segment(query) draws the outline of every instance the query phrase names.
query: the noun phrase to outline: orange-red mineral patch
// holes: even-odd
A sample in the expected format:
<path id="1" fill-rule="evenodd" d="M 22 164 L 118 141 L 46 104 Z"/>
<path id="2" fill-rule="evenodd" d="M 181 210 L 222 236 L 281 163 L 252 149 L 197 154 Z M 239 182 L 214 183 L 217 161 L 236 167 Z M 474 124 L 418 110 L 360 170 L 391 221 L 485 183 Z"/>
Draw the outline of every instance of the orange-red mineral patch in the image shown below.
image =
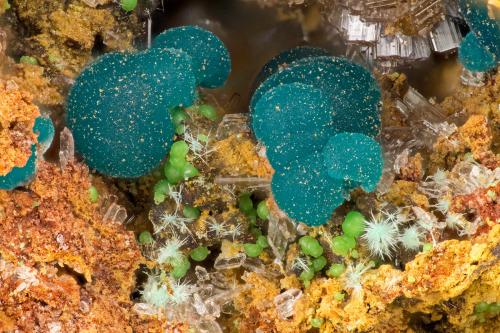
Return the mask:
<path id="1" fill-rule="evenodd" d="M 27 190 L 0 191 L 0 332 L 10 331 L 29 332 L 105 332 L 162 331 L 162 323 L 152 318 L 142 318 L 131 309 L 133 305 L 130 296 L 135 286 L 135 273 L 143 259 L 132 232 L 126 231 L 123 225 L 104 220 L 98 203 L 91 203 L 88 193 L 91 184 L 87 167 L 75 162 L 69 162 L 63 171 L 56 165 L 41 161 L 36 177 Z"/>
<path id="2" fill-rule="evenodd" d="M 16 84 L 10 81 L 6 82 L 0 80 L 0 176 L 4 176 L 10 172 L 14 167 L 23 167 L 27 162 L 31 154 L 31 147 L 36 141 L 36 136 L 33 132 L 33 128 L 35 120 L 40 114 L 38 108 L 32 103 L 31 96 L 24 92 L 18 89 Z"/>

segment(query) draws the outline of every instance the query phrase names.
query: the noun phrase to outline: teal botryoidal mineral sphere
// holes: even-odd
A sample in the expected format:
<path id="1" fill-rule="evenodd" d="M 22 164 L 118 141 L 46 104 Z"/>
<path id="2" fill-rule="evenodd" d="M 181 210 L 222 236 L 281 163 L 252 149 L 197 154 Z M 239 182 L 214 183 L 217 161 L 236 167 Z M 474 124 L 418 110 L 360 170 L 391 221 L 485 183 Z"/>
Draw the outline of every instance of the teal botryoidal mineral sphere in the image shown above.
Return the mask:
<path id="1" fill-rule="evenodd" d="M 76 151 L 81 154 L 88 166 L 107 176 L 130 178 L 145 175 L 158 166 L 166 155 L 172 142 L 175 130 L 168 111 L 175 107 L 188 107 L 195 102 L 197 86 L 210 82 L 206 86 L 215 87 L 225 82 L 229 73 L 230 61 L 228 53 L 221 41 L 213 34 L 198 27 L 188 26 L 169 30 L 159 35 L 150 50 L 133 53 L 112 53 L 104 55 L 84 69 L 77 79 L 69 94 L 67 104 L 67 123 L 73 133 Z M 214 61 L 213 54 L 217 54 L 218 63 Z"/>
<path id="2" fill-rule="evenodd" d="M 31 149 L 31 155 L 27 162 L 25 166 L 21 167 L 17 167 L 13 168 L 11 172 L 4 176 L 0 176 L 0 189 L 5 190 L 11 190 L 17 187 L 22 186 L 28 183 L 32 179 L 35 174 L 36 170 L 36 160 L 37 158 L 36 145 L 33 145 Z"/>
<path id="3" fill-rule="evenodd" d="M 489 15 L 488 8 L 488 0 L 459 0 L 460 10 L 471 30 L 471 31 L 462 42 L 460 46 L 459 58 L 464 67 L 472 71 L 487 71 L 495 67 L 500 58 L 500 17 L 493 17 Z"/>
<path id="4" fill-rule="evenodd" d="M 496 56 L 500 58 L 500 22 L 498 17 L 494 18 L 489 16 L 488 11 L 488 0 L 459 0 L 459 4 L 460 10 L 471 30 L 475 34 L 478 39 L 480 44 Z"/>
<path id="5" fill-rule="evenodd" d="M 383 161 L 381 147 L 375 139 L 380 129 L 379 105 L 381 96 L 379 87 L 371 74 L 365 69 L 345 59 L 328 56 L 313 49 L 309 50 L 287 51 L 268 63 L 264 73 L 258 77 L 264 80 L 254 93 L 250 105 L 253 129 L 257 139 L 265 145 L 268 158 L 275 171 L 272 182 L 273 195 L 278 205 L 290 218 L 312 226 L 326 223 L 335 209 L 344 202 L 353 188 L 360 187 L 367 191 L 374 191 L 382 173 Z M 278 69 L 274 64 L 280 63 L 285 55 L 292 55 L 285 68 Z"/>
<path id="6" fill-rule="evenodd" d="M 7 190 L 15 189 L 16 187 L 23 186 L 30 182 L 36 173 L 36 165 L 38 156 L 41 156 L 49 147 L 52 142 L 55 132 L 53 124 L 50 118 L 40 117 L 35 120 L 35 124 L 32 131 L 37 135 L 37 139 L 39 146 L 38 152 L 36 143 L 31 148 L 31 155 L 24 167 L 15 167 L 11 172 L 4 176 L 0 176 L 0 189 Z"/>
<path id="7" fill-rule="evenodd" d="M 463 66 L 470 71 L 475 72 L 484 72 L 488 71 L 492 69 L 496 66 L 497 61 L 496 56 L 492 53 L 486 48 L 481 45 L 478 40 L 474 33 L 469 32 L 462 42 L 459 48 L 459 59 Z"/>
<path id="8" fill-rule="evenodd" d="M 199 86 L 207 88 L 216 88 L 224 84 L 231 70 L 231 63 L 230 56 L 227 49 L 219 38 L 210 32 L 199 27 L 193 26 L 185 26 L 170 29 L 157 36 L 154 41 L 153 48 L 171 48 L 181 50 L 185 52 L 191 56 L 194 71 L 197 83 Z"/>

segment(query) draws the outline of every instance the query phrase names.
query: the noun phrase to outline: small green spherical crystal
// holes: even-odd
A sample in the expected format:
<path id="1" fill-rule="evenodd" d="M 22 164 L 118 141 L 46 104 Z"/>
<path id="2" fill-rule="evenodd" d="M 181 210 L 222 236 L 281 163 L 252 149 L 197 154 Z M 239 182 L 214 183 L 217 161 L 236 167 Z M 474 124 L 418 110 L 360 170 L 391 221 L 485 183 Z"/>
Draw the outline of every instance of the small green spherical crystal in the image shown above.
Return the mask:
<path id="1" fill-rule="evenodd" d="M 335 300 L 339 301 L 339 302 L 344 300 L 345 296 L 345 294 L 341 292 L 336 292 L 334 295 Z"/>
<path id="2" fill-rule="evenodd" d="M 324 321 L 322 318 L 314 318 L 312 319 L 311 320 L 311 326 L 316 328 L 320 328 Z"/>
<path id="3" fill-rule="evenodd" d="M 257 223 L 257 214 L 255 209 L 253 209 L 248 213 L 246 215 L 249 219 L 251 224 L 254 225 Z"/>
<path id="4" fill-rule="evenodd" d="M 188 259 L 184 256 L 181 259 L 177 261 L 173 264 L 173 268 L 171 272 L 171 276 L 176 279 L 179 279 L 185 276 L 191 265 Z"/>
<path id="5" fill-rule="evenodd" d="M 176 156 L 171 156 L 168 161 L 167 163 L 169 164 L 180 171 L 183 171 L 187 163 L 186 159 L 184 157 Z"/>
<path id="6" fill-rule="evenodd" d="M 198 247 L 192 250 L 190 254 L 191 259 L 192 259 L 195 261 L 200 262 L 206 259 L 208 256 L 210 252 L 207 247 L 203 246 L 198 246 Z"/>
<path id="7" fill-rule="evenodd" d="M 314 238 L 310 236 L 304 236 L 299 239 L 299 244 L 303 253 L 309 255 L 310 255 L 315 258 L 320 257 L 323 253 L 323 248 L 320 244 L 319 241 Z"/>
<path id="8" fill-rule="evenodd" d="M 357 250 L 356 249 L 352 249 L 354 250 L 351 250 L 350 256 L 355 259 L 358 259 L 359 258 L 359 254 Z"/>
<path id="9" fill-rule="evenodd" d="M 356 211 L 350 211 L 346 216 L 342 225 L 342 229 L 344 233 L 349 236 L 354 238 L 358 238 L 364 232 L 365 226 L 365 218 L 360 212 Z"/>
<path id="10" fill-rule="evenodd" d="M 258 244 L 257 244 L 248 243 L 244 244 L 244 249 L 247 256 L 252 257 L 257 257 L 260 255 L 263 250 L 263 248 Z"/>
<path id="11" fill-rule="evenodd" d="M 238 204 L 239 206 L 240 211 L 247 215 L 251 213 L 253 209 L 253 203 L 250 197 L 250 194 L 248 193 L 243 193 L 239 198 Z"/>
<path id="12" fill-rule="evenodd" d="M 257 244 L 263 248 L 264 249 L 268 247 L 269 245 L 267 239 L 267 237 L 262 235 L 259 235 L 257 238 L 256 244 Z"/>
<path id="13" fill-rule="evenodd" d="M 25 55 L 21 57 L 19 61 L 21 63 L 34 65 L 38 65 L 38 63 L 37 59 L 31 56 L 27 56 Z"/>
<path id="14" fill-rule="evenodd" d="M 500 313 L 500 303 L 492 303 L 488 305 L 490 306 L 489 307 L 488 311 L 494 315 L 498 315 L 496 314 Z"/>
<path id="15" fill-rule="evenodd" d="M 89 189 L 89 198 L 92 203 L 96 203 L 97 202 L 99 198 L 99 194 L 97 188 L 95 186 L 91 186 Z"/>
<path id="16" fill-rule="evenodd" d="M 477 313 L 483 313 L 488 311 L 489 309 L 489 304 L 485 302 L 481 302 L 477 304 L 476 304 L 474 308 L 474 312 Z"/>
<path id="17" fill-rule="evenodd" d="M 180 124 L 175 127 L 175 133 L 178 135 L 183 135 L 185 132 L 186 126 L 184 124 Z"/>
<path id="18" fill-rule="evenodd" d="M 265 220 L 268 218 L 269 214 L 269 210 L 267 206 L 267 204 L 265 200 L 264 200 L 260 202 L 259 203 L 257 206 L 257 214 L 260 219 Z"/>
<path id="19" fill-rule="evenodd" d="M 166 197 L 170 192 L 170 185 L 168 181 L 166 180 L 161 180 L 155 184 L 154 189 L 154 198 L 155 204 L 159 204 L 163 202 L 166 198 Z"/>
<path id="20" fill-rule="evenodd" d="M 314 272 L 313 268 L 310 268 L 307 270 L 302 271 L 299 277 L 299 279 L 305 282 L 305 281 L 309 281 L 313 279 L 314 277 L 315 272 Z"/>
<path id="21" fill-rule="evenodd" d="M 137 0 L 120 0 L 120 4 L 122 9 L 127 12 L 133 11 L 136 7 L 137 5 Z"/>
<path id="22" fill-rule="evenodd" d="M 185 158 L 189 150 L 189 146 L 188 145 L 185 141 L 181 140 L 182 141 L 178 141 L 174 142 L 171 148 L 170 152 L 170 156 L 173 157 Z"/>
<path id="23" fill-rule="evenodd" d="M 316 258 L 312 261 L 312 265 L 315 272 L 319 272 L 320 271 L 326 266 L 327 262 L 326 258 L 323 256 L 319 256 L 321 257 Z"/>
<path id="24" fill-rule="evenodd" d="M 260 228 L 256 227 L 255 225 L 251 225 L 250 228 L 250 233 L 255 237 L 258 239 L 259 236 L 262 236 L 262 232 Z M 258 240 L 257 243 L 259 243 Z"/>
<path id="25" fill-rule="evenodd" d="M 425 243 L 423 246 L 423 252 L 427 252 L 432 250 L 433 246 L 433 244 L 431 243 Z"/>
<path id="26" fill-rule="evenodd" d="M 332 251 L 338 255 L 344 256 L 348 256 L 350 250 L 354 249 L 356 245 L 356 243 L 355 239 L 347 235 L 340 235 L 342 236 L 337 236 L 333 238 L 332 243 Z"/>
<path id="27" fill-rule="evenodd" d="M 187 179 L 198 176 L 199 175 L 199 171 L 195 166 L 190 163 L 186 163 L 182 171 L 183 173 L 183 178 L 186 179 Z"/>
<path id="28" fill-rule="evenodd" d="M 326 272 L 327 276 L 332 277 L 338 278 L 339 277 L 343 274 L 346 269 L 345 265 L 341 263 L 335 263 L 330 266 L 330 267 Z"/>
<path id="29" fill-rule="evenodd" d="M 177 126 L 182 124 L 185 120 L 187 120 L 189 116 L 188 115 L 184 110 L 184 109 L 180 107 L 176 107 L 171 110 L 170 110 L 172 122 Z"/>
<path id="30" fill-rule="evenodd" d="M 203 104 L 198 107 L 198 112 L 203 116 L 212 121 L 215 121 L 217 118 L 217 113 L 216 109 L 212 106 L 208 104 Z"/>
<path id="31" fill-rule="evenodd" d="M 195 207 L 189 206 L 185 206 L 183 209 L 183 213 L 184 217 L 191 219 L 198 219 L 198 218 L 200 215 L 200 209 Z"/>
<path id="32" fill-rule="evenodd" d="M 155 241 L 154 240 L 150 232 L 148 231 L 144 231 L 140 233 L 138 238 L 139 242 L 142 245 L 146 245 L 151 244 Z"/>
<path id="33" fill-rule="evenodd" d="M 168 183 L 173 184 L 177 184 L 184 179 L 182 171 L 177 168 L 176 168 L 169 163 L 168 162 L 165 166 L 164 171 L 165 176 L 167 179 Z"/>

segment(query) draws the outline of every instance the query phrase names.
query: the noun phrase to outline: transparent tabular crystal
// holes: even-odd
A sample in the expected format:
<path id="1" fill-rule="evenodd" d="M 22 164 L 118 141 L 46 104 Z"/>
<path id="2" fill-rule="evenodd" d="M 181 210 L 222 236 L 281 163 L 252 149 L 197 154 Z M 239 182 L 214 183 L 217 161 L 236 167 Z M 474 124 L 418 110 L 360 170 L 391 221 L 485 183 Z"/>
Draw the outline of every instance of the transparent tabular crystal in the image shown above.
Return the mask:
<path id="1" fill-rule="evenodd" d="M 380 38 L 376 45 L 376 50 L 375 54 L 377 59 L 392 58 L 398 59 L 403 58 L 414 60 L 419 60 L 428 58 L 430 56 L 431 52 L 430 48 L 426 39 L 421 37 L 415 37 L 402 35 L 398 34 L 399 35 L 385 36 Z"/>
<path id="2" fill-rule="evenodd" d="M 294 308 L 295 304 L 302 296 L 302 291 L 298 289 L 292 288 L 278 295 L 274 299 L 274 303 L 276 307 L 278 314 L 281 319 L 285 319 L 289 318 L 294 315 Z"/>
<path id="3" fill-rule="evenodd" d="M 209 319 L 202 319 L 198 321 L 197 321 L 195 325 L 195 332 L 200 333 L 221 333 L 223 332 L 219 325 L 215 320 Z"/>
<path id="4" fill-rule="evenodd" d="M 269 217 L 268 235 L 267 237 L 269 245 L 270 245 L 277 260 L 282 260 L 286 251 L 286 248 L 289 242 L 294 239 L 296 234 L 296 230 L 294 225 L 292 221 L 285 217 L 279 218 L 272 214 Z"/>
<path id="5" fill-rule="evenodd" d="M 202 316 L 206 316 L 208 312 L 205 303 L 201 297 L 198 293 L 194 293 L 196 294 L 193 294 L 193 306 L 198 314 Z"/>
<path id="6" fill-rule="evenodd" d="M 357 6 L 361 8 L 361 12 L 366 20 L 385 21 L 395 17 L 402 11 L 402 6 L 406 4 L 400 0 L 363 0 L 359 2 L 362 3 L 362 6 Z"/>
<path id="7" fill-rule="evenodd" d="M 141 315 L 153 316 L 158 315 L 159 311 L 158 308 L 150 304 L 146 303 L 137 303 L 133 306 L 132 310 Z"/>
<path id="8" fill-rule="evenodd" d="M 108 1 L 104 0 L 81 0 L 90 7 L 94 8 L 98 6 L 98 5 L 102 5 L 106 3 Z"/>
<path id="9" fill-rule="evenodd" d="M 424 32 L 429 30 L 434 24 L 440 20 L 443 14 L 444 8 L 442 4 L 444 2 L 441 0 L 410 0 L 410 10 L 407 15 L 411 17 L 411 21 L 417 31 L 421 34 Z"/>
<path id="10" fill-rule="evenodd" d="M 408 108 L 405 110 L 407 118 L 411 123 L 419 123 L 424 119 L 430 122 L 436 123 L 445 121 L 446 119 L 445 115 L 440 109 L 433 105 L 423 96 L 416 90 L 414 88 L 410 87 L 407 92 L 403 98 L 403 102 Z M 398 108 L 400 105 L 398 103 Z"/>
<path id="11" fill-rule="evenodd" d="M 74 159 L 74 152 L 75 152 L 73 135 L 69 129 L 65 127 L 62 131 L 60 135 L 60 142 L 59 161 L 61 169 L 65 169 L 67 164 Z"/>
<path id="12" fill-rule="evenodd" d="M 388 164 L 388 167 L 384 167 L 382 173 L 382 175 L 377 186 L 377 187 L 376 191 L 381 194 L 384 194 L 389 190 L 395 179 L 395 174 L 393 170 L 389 165 L 391 165 L 390 161 L 386 160 L 385 159 L 384 164 L 384 165 Z"/>
<path id="13" fill-rule="evenodd" d="M 345 35 L 346 40 L 349 42 L 376 42 L 380 33 L 381 29 L 381 25 L 378 23 L 371 23 L 365 22 L 361 20 L 360 16 L 355 15 L 351 15 L 348 10 L 343 10 L 341 18 L 341 28 Z"/>
<path id="14" fill-rule="evenodd" d="M 125 222 L 127 218 L 127 213 L 125 209 L 121 206 L 115 203 L 112 203 L 108 208 L 103 218 L 106 221 L 113 223 L 121 224 Z"/>
<path id="15" fill-rule="evenodd" d="M 226 290 L 228 291 L 223 291 L 216 294 L 205 300 L 205 304 L 207 312 L 207 315 L 216 318 L 220 317 L 221 312 L 224 307 L 232 302 L 234 294 L 234 290 Z"/>
<path id="16" fill-rule="evenodd" d="M 216 140 L 222 140 L 227 138 L 231 135 L 236 134 L 250 134 L 249 119 L 249 115 L 246 113 L 239 113 L 235 114 L 226 114 L 218 126 L 216 133 Z"/>
<path id="17" fill-rule="evenodd" d="M 279 276 L 281 274 L 277 271 L 273 270 L 270 268 L 265 266 L 260 259 L 256 258 L 247 258 L 243 265 L 243 266 L 246 270 L 251 271 L 268 278 L 275 278 Z"/>
<path id="18" fill-rule="evenodd" d="M 7 33 L 2 29 L 0 29 L 0 55 L 5 53 L 5 52 L 7 48 Z"/>
<path id="19" fill-rule="evenodd" d="M 431 44 L 433 51 L 441 53 L 449 52 L 457 49 L 459 46 L 462 39 L 462 36 L 459 29 L 458 23 L 450 17 L 446 17 L 445 19 L 439 23 L 433 28 L 429 34 Z"/>
<path id="20" fill-rule="evenodd" d="M 214 266 L 215 269 L 220 270 L 231 269 L 241 267 L 244 262 L 246 258 L 246 254 L 244 253 L 238 253 L 238 254 L 232 257 L 221 257 L 221 255 L 218 256 L 215 261 Z"/>
<path id="21" fill-rule="evenodd" d="M 406 148 L 407 149 L 404 149 L 402 153 L 398 154 L 395 159 L 393 167 L 394 171 L 398 174 L 402 171 L 401 170 L 407 166 L 409 159 L 410 150 Z"/>
<path id="22" fill-rule="evenodd" d="M 223 185 L 232 185 L 248 187 L 255 187 L 270 188 L 271 179 L 267 178 L 253 177 L 249 177 L 227 176 L 217 176 L 214 181 L 216 184 Z"/>
<path id="23" fill-rule="evenodd" d="M 195 269 L 195 274 L 197 278 L 198 282 L 202 282 L 209 281 L 210 279 L 210 277 L 207 271 L 204 267 L 200 266 L 196 266 Z"/>

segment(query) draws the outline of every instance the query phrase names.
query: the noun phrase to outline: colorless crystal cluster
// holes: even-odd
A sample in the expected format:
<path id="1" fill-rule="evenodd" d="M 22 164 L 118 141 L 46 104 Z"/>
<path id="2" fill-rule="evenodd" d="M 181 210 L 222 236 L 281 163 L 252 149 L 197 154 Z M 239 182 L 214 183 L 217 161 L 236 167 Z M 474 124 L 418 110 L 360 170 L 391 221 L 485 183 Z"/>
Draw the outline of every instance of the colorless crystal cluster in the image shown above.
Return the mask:
<path id="1" fill-rule="evenodd" d="M 424 150 L 431 150 L 438 137 L 443 136 L 447 138 L 457 131 L 457 124 L 460 125 L 463 121 L 461 112 L 448 118 L 439 107 L 433 104 L 412 87 L 409 87 L 406 93 L 400 98 L 395 100 L 396 108 L 402 116 L 405 122 L 405 126 L 397 127 L 383 127 L 381 135 L 381 143 L 384 149 L 384 157 L 385 163 L 382 177 L 378 185 L 377 190 L 382 193 L 386 192 L 392 183 L 395 175 L 411 154 L 417 151 Z"/>
<path id="2" fill-rule="evenodd" d="M 461 20 L 455 0 L 338 0 L 331 10 L 328 19 L 336 29 L 340 31 L 348 45 L 348 55 L 354 46 L 365 60 L 382 70 L 386 70 L 420 60 L 426 60 L 433 52 L 440 53 L 448 53 L 457 49 L 462 38 L 459 26 Z"/>

